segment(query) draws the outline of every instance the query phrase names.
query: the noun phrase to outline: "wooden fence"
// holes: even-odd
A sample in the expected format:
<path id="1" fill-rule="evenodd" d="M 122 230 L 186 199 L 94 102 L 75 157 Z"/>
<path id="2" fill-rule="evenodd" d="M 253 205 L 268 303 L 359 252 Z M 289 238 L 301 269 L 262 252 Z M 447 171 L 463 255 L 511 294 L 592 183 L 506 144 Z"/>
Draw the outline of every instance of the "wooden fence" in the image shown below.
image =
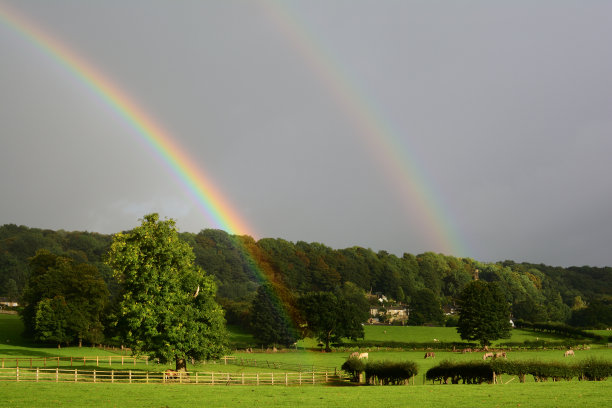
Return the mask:
<path id="1" fill-rule="evenodd" d="M 286 386 L 297 385 L 311 385 L 329 382 L 336 377 L 329 372 L 267 373 L 229 373 L 207 372 L 186 372 L 176 377 L 167 378 L 163 372 L 156 372 L 124 370 L 89 370 L 50 368 L 25 368 L 15 367 L 0 369 L 0 381 L 35 382 L 76 382 L 99 383 L 155 383 L 178 384 L 221 385 L 282 385 Z"/>
<path id="2" fill-rule="evenodd" d="M 301 364 L 278 362 L 266 360 L 260 360 L 251 358 L 233 357 L 224 357 L 225 360 L 225 364 L 229 364 L 252 367 L 268 368 L 298 372 L 334 372 L 334 376 L 336 373 L 336 367 L 331 367 L 317 366 L 309 364 Z"/>
<path id="3" fill-rule="evenodd" d="M 40 367 L 44 368 L 54 366 L 58 368 L 61 366 L 90 365 L 103 366 L 122 365 L 120 366 L 130 365 L 134 366 L 139 362 L 148 365 L 150 357 L 146 356 L 139 358 L 127 356 L 98 356 L 76 357 L 63 357 L 59 356 L 49 357 L 40 357 L 18 356 L 16 357 L 4 357 L 0 358 L 0 368 L 15 367 L 30 367 L 28 368 Z"/>

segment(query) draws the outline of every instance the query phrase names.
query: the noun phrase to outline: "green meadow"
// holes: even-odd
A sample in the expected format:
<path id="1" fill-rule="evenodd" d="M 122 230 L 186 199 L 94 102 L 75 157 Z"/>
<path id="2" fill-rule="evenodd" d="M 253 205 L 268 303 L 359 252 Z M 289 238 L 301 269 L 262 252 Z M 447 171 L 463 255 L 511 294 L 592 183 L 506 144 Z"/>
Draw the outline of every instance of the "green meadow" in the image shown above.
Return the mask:
<path id="1" fill-rule="evenodd" d="M 412 360 L 419 365 L 419 374 L 414 379 L 414 385 L 402 386 L 362 386 L 345 383 L 293 386 L 219 386 L 179 384 L 39 383 L 0 381 L 0 395 L 2 407 L 71 407 L 75 406 L 176 407 L 208 406 L 223 407 L 248 406 L 299 407 L 367 407 L 454 407 L 459 406 L 482 407 L 542 407 L 609 406 L 612 402 L 612 378 L 602 382 L 572 381 L 536 383 L 529 375 L 526 383 L 518 383 L 517 379 L 510 376 L 502 376 L 501 384 L 463 385 L 435 385 L 424 381 L 425 371 L 444 360 L 461 361 L 482 360 L 482 353 L 463 353 L 437 350 L 435 359 L 424 359 L 424 350 L 402 350 L 371 347 L 359 351 L 368 351 L 370 360 Z M 125 351 L 100 349 L 91 347 L 41 347 L 25 343 L 19 334 L 23 326 L 16 315 L 0 315 L 0 357 L 7 367 L 13 367 L 15 358 L 21 358 L 20 366 L 29 366 L 31 357 L 35 366 L 46 356 L 51 367 L 53 357 L 62 356 L 61 367 L 71 364 L 68 358 L 73 357 L 73 367 L 86 369 L 97 367 L 90 359 L 83 365 L 82 357 L 100 357 L 99 370 L 105 369 L 105 357 L 113 357 L 112 368 L 117 371 L 122 353 L 125 359 L 125 369 L 159 371 L 171 367 L 138 361 L 134 365 Z M 275 368 L 274 363 L 309 366 L 318 369 L 338 369 L 355 347 L 349 347 L 330 353 L 320 352 L 314 339 L 306 339 L 298 342 L 297 349 L 281 351 L 274 353 L 255 348 L 255 353 L 234 352 L 233 357 L 258 360 L 258 367 L 249 367 L 232 364 L 225 365 L 222 361 L 187 366 L 192 371 L 225 373 L 282 372 L 283 368 Z M 436 339 L 442 342 L 456 342 L 461 341 L 454 328 L 430 327 L 366 326 L 366 340 L 386 342 L 418 342 L 429 343 Z M 546 361 L 577 361 L 591 357 L 612 360 L 612 350 L 605 345 L 591 345 L 589 350 L 577 350 L 575 357 L 564 358 L 562 349 L 517 350 L 508 352 L 508 359 L 528 359 Z M 558 342 L 560 338 L 514 329 L 511 339 L 502 340 L 516 342 L 540 340 Z M 232 342 L 237 346 L 256 343 L 248 334 L 232 329 Z"/>

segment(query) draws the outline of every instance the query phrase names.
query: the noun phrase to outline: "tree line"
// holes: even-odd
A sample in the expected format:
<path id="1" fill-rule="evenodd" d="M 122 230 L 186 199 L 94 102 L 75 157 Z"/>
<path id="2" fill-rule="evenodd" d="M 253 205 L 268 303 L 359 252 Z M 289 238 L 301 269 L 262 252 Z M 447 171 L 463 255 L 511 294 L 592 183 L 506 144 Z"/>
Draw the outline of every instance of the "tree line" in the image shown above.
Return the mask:
<path id="1" fill-rule="evenodd" d="M 355 293 L 367 293 L 375 304 L 383 294 L 390 305 L 406 305 L 410 310 L 410 324 L 457 324 L 442 313 L 458 308 L 459 295 L 475 277 L 484 282 L 494 282 L 515 318 L 533 322 L 554 322 L 593 327 L 612 326 L 612 268 L 583 266 L 566 268 L 509 261 L 490 263 L 429 252 L 416 255 L 405 253 L 401 256 L 359 247 L 333 249 L 321 243 L 291 242 L 281 239 L 266 238 L 256 241 L 252 237 L 232 235 L 220 230 L 206 229 L 198 233 L 179 233 L 178 238 L 193 250 L 194 264 L 208 273 L 216 285 L 216 301 L 224 308 L 227 322 L 241 325 L 259 335 L 262 343 L 272 344 L 279 341 L 288 344 L 307 332 L 312 335 L 316 328 L 320 329 L 317 335 L 326 346 L 336 338 L 359 336 L 359 330 L 353 331 L 340 320 L 326 322 L 335 328 L 327 336 L 320 322 L 306 320 L 304 311 L 314 304 L 326 304 L 329 310 L 345 310 L 347 301 L 356 302 Z M 108 331 L 106 319 L 115 313 L 122 295 L 123 285 L 113 274 L 113 268 L 107 262 L 114 236 L 89 232 L 74 232 L 46 230 L 8 224 L 0 227 L 0 296 L 22 300 L 29 304 L 35 294 L 41 295 L 45 283 L 36 278 L 40 273 L 40 263 L 44 261 L 55 276 L 88 276 L 93 290 L 103 299 L 90 313 L 97 316 L 88 327 L 76 322 L 80 317 L 70 313 L 77 320 L 67 325 L 79 329 L 66 331 L 65 338 L 95 340 L 101 330 Z M 26 310 L 24 316 L 35 325 L 37 312 L 41 323 L 46 320 L 42 316 L 56 310 L 82 310 L 77 303 L 71 303 L 78 295 L 66 295 L 77 289 L 68 287 L 69 279 L 64 279 L 66 286 L 48 294 L 48 301 L 36 311 Z M 332 317 L 341 318 L 342 313 L 331 313 Z M 345 323 L 356 317 L 345 316 Z M 368 318 L 362 311 L 358 319 Z M 284 326 L 278 322 L 294 322 Z"/>

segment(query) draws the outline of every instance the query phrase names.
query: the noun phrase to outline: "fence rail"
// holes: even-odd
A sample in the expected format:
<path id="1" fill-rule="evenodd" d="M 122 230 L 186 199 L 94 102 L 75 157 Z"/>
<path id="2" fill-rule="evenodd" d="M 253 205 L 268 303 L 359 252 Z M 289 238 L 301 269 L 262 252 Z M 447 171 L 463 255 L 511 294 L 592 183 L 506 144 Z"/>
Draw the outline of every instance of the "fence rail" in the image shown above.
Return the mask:
<path id="1" fill-rule="evenodd" d="M 67 357 L 58 356 L 50 357 L 40 357 L 18 356 L 16 357 L 4 357 L 0 358 L 0 368 L 17 367 L 23 368 L 27 367 L 31 368 L 53 366 L 57 367 L 69 365 L 71 367 L 78 365 L 86 366 L 87 364 L 99 366 L 125 365 L 130 365 L 134 366 L 139 362 L 149 365 L 149 357 L 145 356 L 138 358 L 130 356 L 99 356 Z"/>
<path id="2" fill-rule="evenodd" d="M 221 385 L 299 385 L 318 384 L 330 382 L 335 376 L 329 372 L 269 373 L 229 373 L 207 372 L 185 372 L 175 377 L 168 377 L 162 372 L 135 371 L 129 370 L 97 370 L 26 368 L 13 367 L 0 369 L 0 381 L 35 382 L 76 382 L 99 383 L 155 383 L 178 384 Z"/>
<path id="3" fill-rule="evenodd" d="M 226 357 L 226 364 L 230 364 L 242 366 L 266 368 L 277 369 L 289 371 L 300 372 L 332 372 L 336 373 L 336 367 L 326 367 L 311 365 L 279 362 L 266 360 L 260 360 L 248 358 L 236 357 Z"/>

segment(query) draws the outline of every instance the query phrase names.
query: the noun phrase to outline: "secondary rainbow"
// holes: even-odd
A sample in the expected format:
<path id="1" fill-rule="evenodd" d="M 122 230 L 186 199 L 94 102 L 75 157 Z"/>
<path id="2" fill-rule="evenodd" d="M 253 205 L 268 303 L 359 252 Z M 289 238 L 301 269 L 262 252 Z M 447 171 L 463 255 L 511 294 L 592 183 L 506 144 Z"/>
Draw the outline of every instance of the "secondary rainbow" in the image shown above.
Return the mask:
<path id="1" fill-rule="evenodd" d="M 300 18 L 298 14 L 291 9 L 289 4 L 279 1 L 268 0 L 261 3 L 271 20 L 276 24 L 295 52 L 299 54 L 311 70 L 320 80 L 342 110 L 367 146 L 390 182 L 390 188 L 394 189 L 406 205 L 407 211 L 417 211 L 421 227 L 419 231 L 428 238 L 428 244 L 439 251 L 456 256 L 466 256 L 469 252 L 460 238 L 448 205 L 444 205 L 445 200 L 435 189 L 435 183 L 428 179 L 423 166 L 414 152 L 407 144 L 406 138 L 401 138 L 391 122 L 384 115 L 372 98 L 368 98 L 351 78 L 346 68 L 339 63 Z"/>
<path id="2" fill-rule="evenodd" d="M 0 21 L 21 35 L 70 72 L 92 91 L 131 126 L 147 145 L 159 156 L 186 188 L 206 215 L 220 228 L 232 234 L 253 234 L 247 223 L 236 212 L 218 189 L 204 173 L 200 167 L 174 142 L 173 137 L 136 105 L 130 98 L 103 75 L 53 37 L 5 6 L 0 3 Z"/>

